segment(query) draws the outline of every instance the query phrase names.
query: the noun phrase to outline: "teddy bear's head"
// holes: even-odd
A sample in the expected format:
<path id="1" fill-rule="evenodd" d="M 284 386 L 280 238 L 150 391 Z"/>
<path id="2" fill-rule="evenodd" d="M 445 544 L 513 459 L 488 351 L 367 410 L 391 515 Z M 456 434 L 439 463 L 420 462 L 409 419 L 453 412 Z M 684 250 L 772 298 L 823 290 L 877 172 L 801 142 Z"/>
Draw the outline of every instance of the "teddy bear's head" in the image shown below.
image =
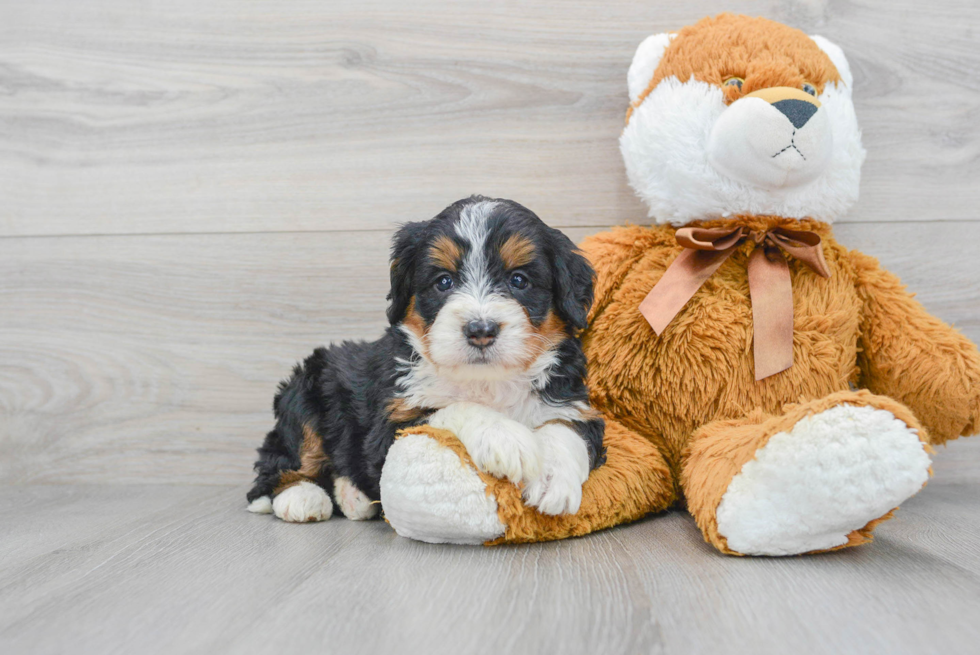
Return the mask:
<path id="1" fill-rule="evenodd" d="M 631 104 L 620 143 L 630 183 L 649 208 L 652 219 L 681 225 L 689 221 L 748 214 L 811 218 L 829 222 L 842 214 L 857 200 L 861 166 L 865 155 L 851 97 L 852 76 L 841 48 L 823 38 L 765 19 L 723 14 L 673 32 L 649 36 L 638 48 L 627 75 Z"/>

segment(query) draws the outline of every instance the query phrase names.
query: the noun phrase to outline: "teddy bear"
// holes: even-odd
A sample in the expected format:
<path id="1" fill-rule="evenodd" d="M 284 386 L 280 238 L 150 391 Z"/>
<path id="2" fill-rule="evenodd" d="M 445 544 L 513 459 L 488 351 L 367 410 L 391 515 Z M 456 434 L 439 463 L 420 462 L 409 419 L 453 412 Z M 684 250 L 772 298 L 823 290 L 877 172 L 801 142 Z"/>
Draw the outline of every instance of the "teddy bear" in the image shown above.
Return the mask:
<path id="1" fill-rule="evenodd" d="M 830 225 L 856 201 L 864 152 L 852 100 L 853 78 L 843 51 L 829 40 L 762 18 L 722 14 L 669 33 L 650 36 L 638 48 L 626 77 L 630 102 L 620 146 L 630 184 L 649 209 L 650 226 L 627 225 L 587 238 L 580 246 L 596 269 L 595 300 L 582 338 L 588 361 L 591 400 L 604 416 L 606 462 L 588 476 L 578 513 L 548 517 L 523 504 L 520 487 L 478 470 L 453 434 L 426 425 L 406 431 L 390 448 L 382 475 L 381 496 L 385 517 L 400 535 L 430 542 L 497 544 L 549 540 L 581 535 L 678 506 L 691 513 L 706 541 L 723 553 L 738 555 L 790 555 L 835 550 L 868 542 L 876 526 L 927 483 L 932 447 L 980 430 L 980 355 L 969 339 L 931 315 L 874 258 L 837 243 Z"/>

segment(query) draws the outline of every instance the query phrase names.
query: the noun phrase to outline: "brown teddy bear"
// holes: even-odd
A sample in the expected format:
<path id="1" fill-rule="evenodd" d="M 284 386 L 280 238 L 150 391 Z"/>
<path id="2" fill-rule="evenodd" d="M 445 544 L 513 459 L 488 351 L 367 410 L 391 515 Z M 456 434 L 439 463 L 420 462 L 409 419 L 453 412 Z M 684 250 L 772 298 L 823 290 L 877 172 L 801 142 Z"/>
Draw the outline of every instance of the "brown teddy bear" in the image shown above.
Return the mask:
<path id="1" fill-rule="evenodd" d="M 852 77 L 842 50 L 825 39 L 761 18 L 720 15 L 671 33 L 651 36 L 640 45 L 627 75 L 631 103 L 620 143 L 630 183 L 649 208 L 655 227 L 623 227 L 588 238 L 581 246 L 597 270 L 596 297 L 584 339 L 593 404 L 606 416 L 606 461 L 586 481 L 580 510 L 575 515 L 545 516 L 523 505 L 519 488 L 476 470 L 465 450 L 450 433 L 428 427 L 414 429 L 391 446 L 380 489 L 386 518 L 400 535 L 433 542 L 494 543 L 545 540 L 583 534 L 684 503 L 709 542 L 726 554 L 787 555 L 836 549 L 868 542 L 873 528 L 926 483 L 931 446 L 980 430 L 980 356 L 972 342 L 925 311 L 875 259 L 837 244 L 829 224 L 856 201 L 864 152 L 851 98 Z"/>

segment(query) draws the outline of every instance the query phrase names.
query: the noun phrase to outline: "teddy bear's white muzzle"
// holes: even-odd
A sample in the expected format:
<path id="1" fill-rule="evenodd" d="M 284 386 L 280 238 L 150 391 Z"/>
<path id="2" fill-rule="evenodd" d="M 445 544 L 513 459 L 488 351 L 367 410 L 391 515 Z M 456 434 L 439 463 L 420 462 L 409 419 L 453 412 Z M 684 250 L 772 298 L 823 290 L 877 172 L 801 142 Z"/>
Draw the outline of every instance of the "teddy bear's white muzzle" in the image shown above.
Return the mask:
<path id="1" fill-rule="evenodd" d="M 830 160 L 833 146 L 833 136 L 826 110 L 815 103 L 793 98 L 789 98 L 773 102 L 749 95 L 731 104 L 714 124 L 708 142 L 708 160 L 719 173 L 739 182 L 770 190 L 798 187 L 810 183 L 824 171 Z"/>

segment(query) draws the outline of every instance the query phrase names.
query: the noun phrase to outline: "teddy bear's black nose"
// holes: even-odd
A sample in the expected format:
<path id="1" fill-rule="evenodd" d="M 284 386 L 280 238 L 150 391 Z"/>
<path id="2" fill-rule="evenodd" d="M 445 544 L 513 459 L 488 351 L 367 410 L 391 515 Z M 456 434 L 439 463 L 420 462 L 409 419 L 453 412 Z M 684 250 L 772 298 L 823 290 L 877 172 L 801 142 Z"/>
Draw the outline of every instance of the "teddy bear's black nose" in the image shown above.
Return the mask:
<path id="1" fill-rule="evenodd" d="M 480 319 L 470 321 L 464 326 L 463 331 L 469 343 L 478 348 L 485 348 L 491 345 L 499 334 L 500 329 L 498 323 L 491 320 Z"/>
<path id="2" fill-rule="evenodd" d="M 803 100 L 793 99 L 784 99 L 771 104 L 787 117 L 796 129 L 802 128 L 816 112 L 818 107 L 812 103 Z"/>

